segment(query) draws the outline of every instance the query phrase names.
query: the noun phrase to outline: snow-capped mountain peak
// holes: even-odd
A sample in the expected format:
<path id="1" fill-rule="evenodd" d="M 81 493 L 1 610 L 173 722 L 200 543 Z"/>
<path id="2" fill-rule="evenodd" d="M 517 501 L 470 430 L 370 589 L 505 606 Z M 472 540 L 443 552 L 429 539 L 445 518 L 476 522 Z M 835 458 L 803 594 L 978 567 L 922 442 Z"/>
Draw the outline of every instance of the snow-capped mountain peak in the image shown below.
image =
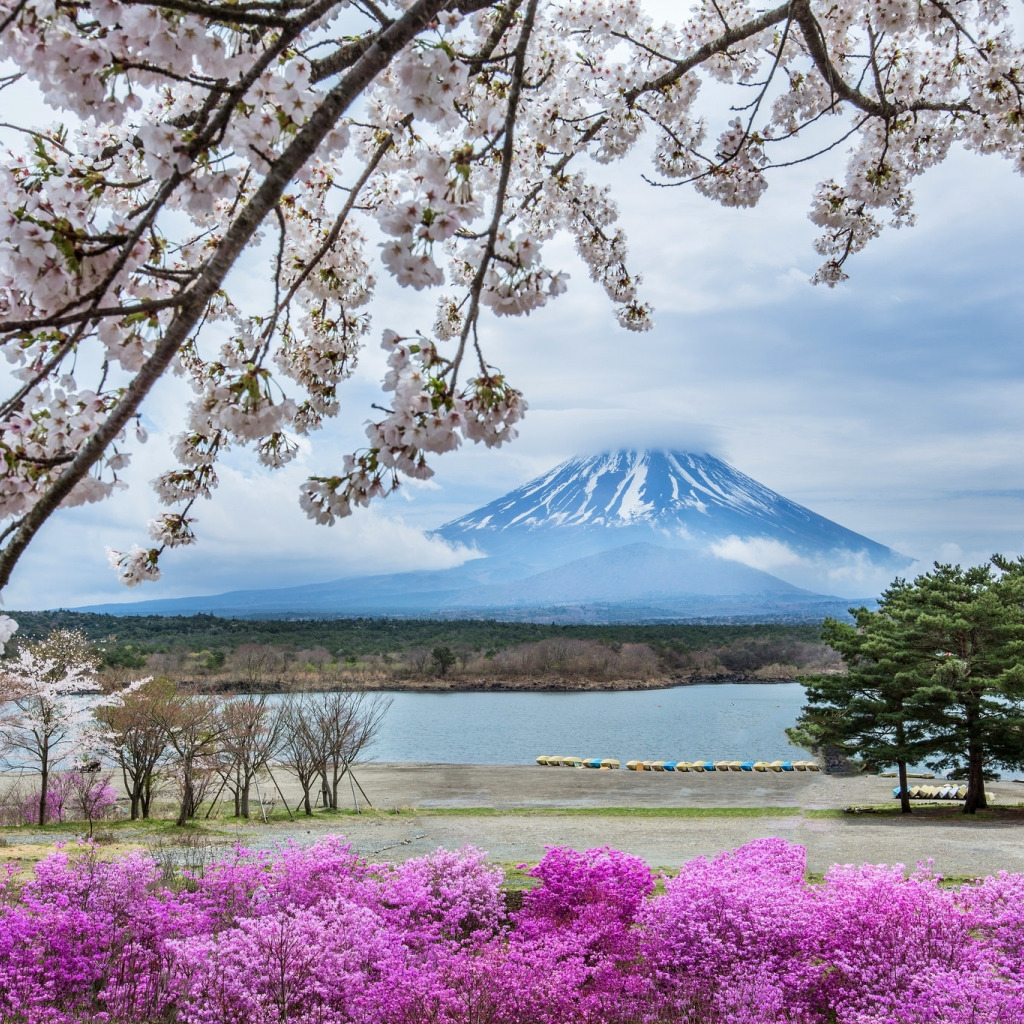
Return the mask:
<path id="1" fill-rule="evenodd" d="M 540 476 L 437 530 L 448 541 L 474 546 L 484 554 L 510 553 L 542 565 L 567 553 L 582 554 L 630 543 L 652 543 L 692 549 L 769 571 L 794 584 L 829 592 L 833 584 L 854 593 L 869 592 L 909 565 L 911 560 L 782 496 L 712 454 L 650 449 L 616 451 L 569 459 Z M 870 589 L 861 589 L 870 576 Z"/>
<path id="2" fill-rule="evenodd" d="M 443 526 L 441 531 L 532 529 L 544 527 L 599 526 L 611 527 L 670 522 L 693 515 L 708 516 L 717 508 L 748 516 L 776 518 L 782 512 L 811 518 L 814 514 L 782 497 L 714 456 L 677 451 L 629 450 L 572 458 L 544 474 L 471 513 Z"/>

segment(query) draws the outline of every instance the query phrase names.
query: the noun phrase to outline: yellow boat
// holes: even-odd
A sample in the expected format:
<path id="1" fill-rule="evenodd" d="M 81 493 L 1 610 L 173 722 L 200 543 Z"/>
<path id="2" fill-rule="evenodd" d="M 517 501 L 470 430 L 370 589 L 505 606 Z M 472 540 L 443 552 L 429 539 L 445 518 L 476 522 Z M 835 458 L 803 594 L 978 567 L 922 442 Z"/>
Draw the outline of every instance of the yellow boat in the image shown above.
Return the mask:
<path id="1" fill-rule="evenodd" d="M 714 761 L 714 767 L 716 771 L 726 772 L 730 770 L 730 761 Z"/>
<path id="2" fill-rule="evenodd" d="M 549 766 L 549 757 L 546 755 L 541 755 L 536 758 L 536 763 L 541 766 Z"/>
<path id="3" fill-rule="evenodd" d="M 691 770 L 691 763 L 686 761 L 677 761 L 674 770 L 677 772 L 687 772 Z"/>
<path id="4" fill-rule="evenodd" d="M 626 766 L 627 770 L 636 771 L 643 771 L 643 762 L 636 760 L 631 760 L 626 762 Z"/>
<path id="5" fill-rule="evenodd" d="M 742 761 L 728 761 L 729 770 L 738 772 L 742 771 Z"/>
<path id="6" fill-rule="evenodd" d="M 705 771 L 705 763 L 702 761 L 695 761 L 690 763 L 690 770 L 701 773 Z"/>
<path id="7" fill-rule="evenodd" d="M 649 770 L 658 771 L 665 771 L 665 761 L 651 761 Z"/>
<path id="8" fill-rule="evenodd" d="M 811 761 L 806 763 L 807 770 L 813 772 L 820 772 L 821 770 L 820 766 L 815 762 Z"/>
<path id="9" fill-rule="evenodd" d="M 758 761 L 753 763 L 753 771 L 764 772 L 768 770 L 768 762 Z"/>
<path id="10" fill-rule="evenodd" d="M 793 769 L 797 771 L 806 771 L 808 762 L 802 761 L 793 761 L 792 764 Z"/>
<path id="11" fill-rule="evenodd" d="M 767 765 L 768 770 L 779 772 L 783 771 L 782 764 L 783 763 L 780 759 L 775 761 L 771 762 Z"/>
<path id="12" fill-rule="evenodd" d="M 601 769 L 620 769 L 620 762 L 615 759 L 603 759 L 601 762 Z"/>
<path id="13" fill-rule="evenodd" d="M 564 756 L 560 758 L 560 765 L 568 767 L 582 767 L 582 757 Z"/>

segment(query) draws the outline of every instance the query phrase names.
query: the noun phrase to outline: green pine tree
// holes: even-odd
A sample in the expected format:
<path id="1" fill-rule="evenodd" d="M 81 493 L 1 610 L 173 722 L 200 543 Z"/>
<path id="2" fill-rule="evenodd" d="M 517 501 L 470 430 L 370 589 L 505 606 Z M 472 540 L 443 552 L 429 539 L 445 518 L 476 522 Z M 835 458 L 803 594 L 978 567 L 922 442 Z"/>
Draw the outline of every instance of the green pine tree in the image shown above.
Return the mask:
<path id="1" fill-rule="evenodd" d="M 1011 562 L 995 555 L 992 564 L 963 569 L 959 566 L 936 564 L 934 570 L 917 578 L 912 586 L 903 587 L 886 608 L 903 626 L 908 643 L 915 653 L 921 684 L 917 697 L 926 712 L 926 727 L 932 751 L 928 766 L 967 780 L 966 814 L 987 806 L 984 780 L 993 777 L 992 764 L 1021 768 L 1024 759 L 1024 561 Z"/>
<path id="2" fill-rule="evenodd" d="M 847 667 L 847 673 L 818 676 L 803 680 L 807 691 L 807 703 L 791 739 L 809 741 L 820 748 L 833 744 L 869 771 L 895 766 L 898 772 L 902 813 L 911 813 L 906 766 L 922 759 L 929 751 L 922 722 L 918 660 L 901 621 L 889 613 L 888 606 L 908 585 L 898 579 L 882 597 L 879 610 L 851 609 L 855 625 L 827 618 L 822 626 L 822 639 L 840 654 Z"/>

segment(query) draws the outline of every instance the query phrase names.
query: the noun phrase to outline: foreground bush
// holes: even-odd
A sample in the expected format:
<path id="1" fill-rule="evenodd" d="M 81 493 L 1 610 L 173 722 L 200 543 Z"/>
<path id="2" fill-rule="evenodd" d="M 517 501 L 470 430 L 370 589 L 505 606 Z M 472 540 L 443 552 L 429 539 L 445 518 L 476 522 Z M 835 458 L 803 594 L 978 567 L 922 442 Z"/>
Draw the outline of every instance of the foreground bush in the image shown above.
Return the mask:
<path id="1" fill-rule="evenodd" d="M 760 840 L 714 859 L 691 861 L 655 895 L 655 876 L 641 860 L 615 851 L 551 849 L 532 873 L 539 883 L 514 914 L 507 914 L 499 870 L 485 864 L 479 851 L 443 852 L 397 866 L 367 864 L 336 837 L 306 849 L 290 846 L 275 854 L 238 853 L 177 890 L 163 888 L 156 862 L 140 853 L 103 864 L 90 847 L 57 852 L 40 864 L 32 880 L 19 887 L 11 870 L 0 885 L 0 1018 L 6 1023 L 349 1024 L 654 1024 L 1007 1024 L 1024 1019 L 1024 876 L 1002 874 L 956 891 L 940 888 L 937 876 L 872 866 L 833 868 L 821 886 L 804 882 L 804 850 L 776 839 Z"/>

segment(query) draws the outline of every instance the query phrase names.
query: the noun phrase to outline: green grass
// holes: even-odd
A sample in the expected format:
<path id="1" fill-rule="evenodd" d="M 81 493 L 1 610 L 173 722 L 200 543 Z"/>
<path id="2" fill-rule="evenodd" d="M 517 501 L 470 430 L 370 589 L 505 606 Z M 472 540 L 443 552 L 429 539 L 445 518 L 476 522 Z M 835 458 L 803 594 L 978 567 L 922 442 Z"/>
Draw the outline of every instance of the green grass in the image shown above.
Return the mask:
<path id="1" fill-rule="evenodd" d="M 963 814 L 962 804 L 921 803 L 911 800 L 912 813 L 905 817 L 911 820 L 956 821 L 970 822 L 989 821 L 1024 821 L 1024 803 L 1008 804 L 998 804 L 978 811 L 972 815 Z M 861 805 L 840 811 L 804 811 L 807 817 L 825 816 L 835 816 L 842 817 L 860 814 L 890 818 L 901 818 L 900 803 L 895 800 L 888 804 Z"/>
<path id="2" fill-rule="evenodd" d="M 639 807 L 513 808 L 505 809 L 486 807 L 424 808 L 398 811 L 399 815 L 445 817 L 470 816 L 499 817 L 620 817 L 643 818 L 739 818 L 788 817 L 805 813 L 797 806 L 768 806 L 764 807 Z"/>

